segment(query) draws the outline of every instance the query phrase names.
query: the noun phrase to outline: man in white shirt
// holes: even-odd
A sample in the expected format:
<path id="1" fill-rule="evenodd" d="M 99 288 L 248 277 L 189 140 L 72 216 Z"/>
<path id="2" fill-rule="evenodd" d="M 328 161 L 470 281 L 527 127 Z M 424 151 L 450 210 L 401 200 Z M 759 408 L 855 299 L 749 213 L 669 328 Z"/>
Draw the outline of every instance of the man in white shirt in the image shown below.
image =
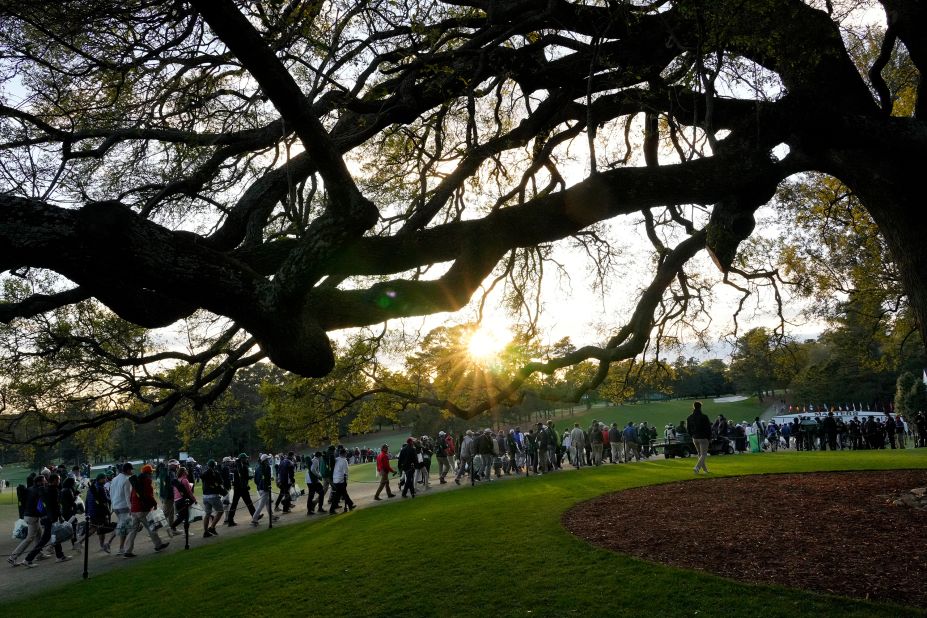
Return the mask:
<path id="1" fill-rule="evenodd" d="M 130 497 L 132 488 L 129 479 L 133 472 L 133 464 L 127 462 L 123 465 L 119 474 L 110 482 L 110 496 L 113 512 L 117 517 L 116 531 L 119 536 L 119 548 L 117 555 L 123 555 L 126 538 L 133 523 L 130 517 Z"/>
<path id="2" fill-rule="evenodd" d="M 345 512 L 349 510 L 353 510 L 356 506 L 347 493 L 348 471 L 348 462 L 344 447 L 339 447 L 337 456 L 333 472 L 333 479 L 332 484 L 334 489 L 333 492 L 332 504 L 329 510 L 329 514 L 335 514 L 339 505 L 342 496 L 345 501 Z"/>

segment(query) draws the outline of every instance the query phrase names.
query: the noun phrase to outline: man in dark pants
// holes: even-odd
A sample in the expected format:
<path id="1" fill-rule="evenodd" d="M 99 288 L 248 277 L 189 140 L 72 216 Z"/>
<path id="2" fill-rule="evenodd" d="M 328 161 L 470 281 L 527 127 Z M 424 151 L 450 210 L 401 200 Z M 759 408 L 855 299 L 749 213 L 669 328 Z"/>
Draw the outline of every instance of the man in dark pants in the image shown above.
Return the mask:
<path id="1" fill-rule="evenodd" d="M 44 547 L 50 541 L 53 524 L 58 522 L 61 516 L 59 500 L 59 483 L 60 477 L 54 473 L 48 476 L 48 485 L 40 488 L 40 494 L 44 509 L 44 514 L 41 518 L 42 535 L 38 542 L 26 556 L 23 565 L 30 568 L 36 566 L 34 560 Z M 56 542 L 53 546 L 58 562 L 64 562 L 72 558 L 63 553 L 60 542 Z"/>
<path id="2" fill-rule="evenodd" d="M 322 482 L 323 478 L 322 471 L 322 464 L 323 458 L 322 453 L 317 451 L 314 456 L 308 463 L 307 479 L 308 483 L 307 515 L 314 515 L 316 504 L 316 498 L 318 498 L 318 511 L 323 512 L 323 506 L 324 488 Z"/>
<path id="3" fill-rule="evenodd" d="M 250 494 L 250 485 L 251 473 L 249 463 L 249 459 L 246 453 L 240 453 L 234 464 L 234 473 L 232 478 L 232 482 L 234 493 L 234 497 L 231 503 L 226 524 L 228 526 L 234 526 L 238 524 L 233 519 L 240 499 L 247 508 L 251 516 L 253 517 L 255 510 Z"/>
<path id="4" fill-rule="evenodd" d="M 829 411 L 827 417 L 824 418 L 819 428 L 822 433 L 822 438 L 821 442 L 822 448 L 821 450 L 826 450 L 824 445 L 832 451 L 836 451 L 837 441 L 837 425 L 832 411 Z"/>
<path id="5" fill-rule="evenodd" d="M 348 464 L 345 450 L 342 446 L 338 452 L 338 456 L 335 461 L 332 480 L 333 490 L 333 501 L 329 511 L 330 514 L 335 514 L 339 505 L 341 498 L 345 499 L 345 512 L 349 510 L 353 510 L 356 506 L 348 494 L 347 490 L 348 476 Z"/>
<path id="6" fill-rule="evenodd" d="M 281 461 L 278 467 L 278 477 L 277 482 L 280 493 L 275 504 L 275 511 L 279 510 L 282 502 L 283 509 L 283 513 L 289 513 L 291 508 L 290 488 L 295 484 L 295 467 L 293 461 L 294 457 L 294 453 L 290 451 Z"/>
<path id="7" fill-rule="evenodd" d="M 417 461 L 417 455 L 414 448 L 414 440 L 410 436 L 400 451 L 397 464 L 400 472 L 403 476 L 403 480 L 401 484 L 401 494 L 403 498 L 407 498 L 407 492 L 411 493 L 413 499 L 415 496 L 415 486 L 414 482 L 415 468 Z"/>
<path id="8" fill-rule="evenodd" d="M 890 415 L 892 414 L 887 413 L 884 427 L 889 444 L 891 449 L 896 449 L 896 423 L 895 419 Z"/>

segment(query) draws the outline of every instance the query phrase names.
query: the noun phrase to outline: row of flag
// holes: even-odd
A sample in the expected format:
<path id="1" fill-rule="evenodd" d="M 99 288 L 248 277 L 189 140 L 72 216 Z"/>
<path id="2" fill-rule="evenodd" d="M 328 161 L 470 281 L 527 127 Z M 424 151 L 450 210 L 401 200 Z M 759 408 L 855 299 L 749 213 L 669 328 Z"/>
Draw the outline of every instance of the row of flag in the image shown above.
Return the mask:
<path id="1" fill-rule="evenodd" d="M 815 404 L 797 405 L 789 405 L 788 409 L 790 413 L 804 413 L 825 412 L 829 411 L 836 412 L 869 411 L 887 412 L 894 413 L 894 405 L 891 401 L 885 404 L 881 402 L 876 402 L 871 404 L 853 403 L 836 404 L 832 405 L 825 404 L 817 406 Z"/>

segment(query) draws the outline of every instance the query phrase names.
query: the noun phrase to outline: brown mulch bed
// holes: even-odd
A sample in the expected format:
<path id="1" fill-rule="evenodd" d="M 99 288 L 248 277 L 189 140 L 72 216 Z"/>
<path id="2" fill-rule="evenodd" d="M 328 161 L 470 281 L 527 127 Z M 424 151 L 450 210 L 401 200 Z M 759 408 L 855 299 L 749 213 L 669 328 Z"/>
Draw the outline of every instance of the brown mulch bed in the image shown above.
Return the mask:
<path id="1" fill-rule="evenodd" d="M 927 607 L 927 511 L 890 504 L 902 493 L 927 485 L 927 471 L 904 470 L 880 472 L 851 472 L 753 476 L 699 480 L 638 488 L 607 495 L 575 506 L 562 516 L 566 529 L 596 545 L 656 562 L 706 571 L 734 579 L 757 583 L 773 583 L 839 595 Z"/>

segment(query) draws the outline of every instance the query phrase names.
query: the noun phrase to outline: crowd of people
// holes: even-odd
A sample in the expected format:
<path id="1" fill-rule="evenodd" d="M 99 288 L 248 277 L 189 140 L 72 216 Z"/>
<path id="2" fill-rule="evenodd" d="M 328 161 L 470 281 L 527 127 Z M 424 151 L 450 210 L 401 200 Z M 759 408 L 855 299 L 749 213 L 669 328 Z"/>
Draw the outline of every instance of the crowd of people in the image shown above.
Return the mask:
<path id="1" fill-rule="evenodd" d="M 909 421 L 902 415 L 884 414 L 884 418 L 873 416 L 853 416 L 846 420 L 841 414 L 830 411 L 825 414 L 813 416 L 796 416 L 791 422 L 778 424 L 773 421 L 765 423 L 756 418 L 755 428 L 765 439 L 765 445 L 774 451 L 781 447 L 807 451 L 816 450 L 856 450 L 905 448 L 909 441 L 913 447 L 927 447 L 927 414 L 918 411 Z"/>
<path id="2" fill-rule="evenodd" d="M 137 474 L 131 461 L 112 467 L 89 478 L 89 467 L 47 467 L 31 475 L 17 489 L 20 522 L 16 531 L 21 540 L 7 559 L 11 566 L 35 567 L 38 560 L 54 555 L 59 563 L 70 559 L 61 546 L 69 541 L 72 551 L 78 551 L 87 534 L 96 536 L 100 551 L 128 558 L 135 557 L 135 538 L 144 529 L 157 553 L 163 550 L 177 534 L 189 535 L 191 523 L 202 521 L 202 538 L 218 537 L 217 525 L 236 526 L 239 509 L 247 510 L 249 524 L 257 527 L 262 517 L 291 513 L 299 497 L 306 494 L 306 514 L 347 512 L 357 506 L 348 493 L 349 465 L 375 461 L 379 485 L 372 499 L 410 498 L 432 486 L 432 467 L 437 464 L 437 484 L 490 482 L 506 475 L 541 475 L 561 471 L 566 464 L 576 468 L 645 460 L 656 453 L 657 430 L 646 422 L 623 425 L 594 421 L 585 429 L 578 423 L 561 431 L 550 419 L 527 429 L 467 431 L 455 437 L 442 430 L 435 436 L 409 437 L 395 457 L 385 443 L 375 456 L 370 449 L 349 449 L 333 446 L 306 456 L 290 453 L 261 454 L 254 468 L 246 452 L 201 464 L 190 458 L 182 462 L 176 459 L 141 465 Z M 763 422 L 758 416 L 752 423 L 733 423 L 720 414 L 712 424 L 695 401 L 691 415 L 677 426 L 668 425 L 663 435 L 664 443 L 691 439 L 698 459 L 693 472 L 707 472 L 706 457 L 711 440 L 729 439 L 739 452 L 746 450 L 747 437 L 755 433 L 768 451 L 786 447 L 801 450 L 904 448 L 910 439 L 915 447 L 927 446 L 927 417 L 920 412 L 909 421 L 900 416 L 853 418 L 847 421 L 832 412 L 816 417 L 797 417 L 790 423 Z M 299 485 L 296 473 L 305 470 L 305 489 Z M 200 498 L 193 490 L 197 483 L 202 484 Z M 257 500 L 252 500 L 251 483 L 257 489 Z M 398 492 L 390 484 L 398 476 Z"/>

